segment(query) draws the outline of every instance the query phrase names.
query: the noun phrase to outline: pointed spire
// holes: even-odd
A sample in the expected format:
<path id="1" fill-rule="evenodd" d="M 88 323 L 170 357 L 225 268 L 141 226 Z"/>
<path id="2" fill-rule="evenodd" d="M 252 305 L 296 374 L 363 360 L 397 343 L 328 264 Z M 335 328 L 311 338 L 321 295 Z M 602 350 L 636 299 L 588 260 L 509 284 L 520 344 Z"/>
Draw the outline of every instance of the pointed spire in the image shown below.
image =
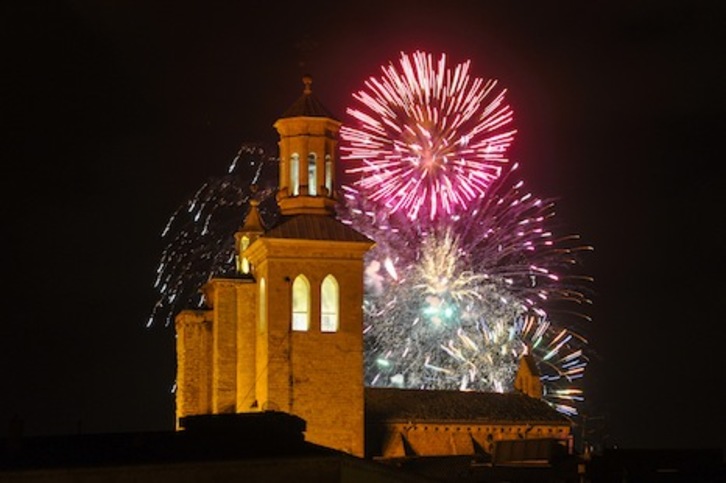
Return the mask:
<path id="1" fill-rule="evenodd" d="M 237 272 L 243 276 L 251 276 L 251 267 L 248 260 L 244 255 L 245 250 L 265 231 L 264 225 L 259 210 L 259 206 L 260 202 L 257 198 L 257 185 L 252 185 L 251 190 L 252 192 L 249 203 L 250 205 L 249 210 L 240 229 L 235 233 L 236 255 Z"/>
<path id="2" fill-rule="evenodd" d="M 309 73 L 302 77 L 302 81 L 304 86 L 303 93 L 283 114 L 280 118 L 301 117 L 320 117 L 329 118 L 335 120 L 335 118 L 330 112 L 312 93 L 312 84 L 313 78 Z"/>
<path id="3" fill-rule="evenodd" d="M 240 231 L 250 233 L 264 233 L 264 226 L 259 211 L 259 206 L 260 202 L 257 198 L 257 186 L 253 185 L 251 188 L 252 193 L 250 201 L 250 207 Z"/>

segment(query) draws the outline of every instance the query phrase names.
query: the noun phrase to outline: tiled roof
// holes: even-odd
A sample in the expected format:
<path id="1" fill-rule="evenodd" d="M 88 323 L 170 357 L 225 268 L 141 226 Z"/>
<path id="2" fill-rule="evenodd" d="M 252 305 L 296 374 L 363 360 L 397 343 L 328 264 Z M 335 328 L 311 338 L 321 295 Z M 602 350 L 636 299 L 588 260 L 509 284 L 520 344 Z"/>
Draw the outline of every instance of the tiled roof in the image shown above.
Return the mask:
<path id="1" fill-rule="evenodd" d="M 315 96 L 310 93 L 304 93 L 301 97 L 296 100 L 279 118 L 304 117 L 324 117 L 332 119 L 336 119 Z"/>
<path id="2" fill-rule="evenodd" d="M 280 118 L 303 117 L 323 117 L 336 119 L 322 104 L 317 98 L 312 95 L 312 76 L 306 75 L 302 78 L 304 86 L 303 95 L 289 108 L 283 114 Z"/>
<path id="3" fill-rule="evenodd" d="M 536 422 L 569 423 L 569 419 L 557 411 L 544 401 L 518 393 L 508 393 L 420 390 L 385 388 L 365 388 L 366 418 L 369 422 L 401 421 L 421 422 L 468 421 L 479 423 L 512 422 Z"/>
<path id="4" fill-rule="evenodd" d="M 356 242 L 368 242 L 373 243 L 370 239 L 346 225 L 337 220 L 331 216 L 319 215 L 300 214 L 290 216 L 282 217 L 279 223 L 263 235 L 264 238 L 317 240 L 345 241 Z"/>

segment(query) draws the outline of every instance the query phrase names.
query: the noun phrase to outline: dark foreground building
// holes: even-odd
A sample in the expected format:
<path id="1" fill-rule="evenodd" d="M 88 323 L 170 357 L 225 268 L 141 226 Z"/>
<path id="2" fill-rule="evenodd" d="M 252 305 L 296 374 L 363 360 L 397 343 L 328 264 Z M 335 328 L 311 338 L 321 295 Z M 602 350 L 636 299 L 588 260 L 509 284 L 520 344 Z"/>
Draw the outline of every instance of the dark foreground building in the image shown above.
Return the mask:
<path id="1" fill-rule="evenodd" d="M 305 420 L 276 410 L 251 414 L 241 414 L 192 416 L 182 419 L 183 430 L 163 432 L 73 435 L 24 438 L 18 433 L 0 441 L 0 483 L 131 483 L 172 482 L 176 483 L 267 482 L 374 483 L 378 482 L 511 483 L 538 482 L 567 483 L 662 482 L 723 483 L 724 479 L 723 453 L 718 450 L 608 450 L 586 459 L 570 454 L 555 440 L 497 441 L 491 454 L 481 450 L 468 455 L 422 456 L 414 453 L 398 457 L 378 457 L 362 458 L 305 441 Z"/>
<path id="2" fill-rule="evenodd" d="M 445 457 L 412 456 L 396 458 L 362 458 L 305 441 L 305 421 L 293 415 L 275 411 L 266 411 L 252 414 L 234 414 L 191 416 L 181 420 L 183 430 L 165 432 L 74 435 L 24 438 L 17 434 L 4 440 L 0 449 L 0 483 L 24 483 L 67 482 L 79 483 L 172 482 L 189 483 L 222 482 L 449 482 L 494 482 L 533 481 L 578 482 L 576 459 L 565 451 L 551 450 L 560 446 L 553 442 L 540 447 L 539 457 L 545 459 L 521 461 L 525 454 L 509 447 L 500 454 L 498 463 L 485 453 Z"/>
<path id="3" fill-rule="evenodd" d="M 721 483 L 726 482 L 726 475 L 723 451 L 715 449 L 605 449 L 602 454 L 594 455 L 587 464 L 587 480 L 594 483 L 603 482 L 648 482 L 669 483 L 673 482 L 714 483 Z"/>
<path id="4" fill-rule="evenodd" d="M 183 482 L 187 483 L 218 482 L 402 482 L 429 481 L 398 469 L 304 441 L 305 422 L 298 417 L 280 412 L 261 412 L 256 414 L 191 417 L 183 420 L 184 431 L 145 433 L 96 434 L 29 438 L 7 438 L 0 449 L 0 482 L 121 483 Z"/>

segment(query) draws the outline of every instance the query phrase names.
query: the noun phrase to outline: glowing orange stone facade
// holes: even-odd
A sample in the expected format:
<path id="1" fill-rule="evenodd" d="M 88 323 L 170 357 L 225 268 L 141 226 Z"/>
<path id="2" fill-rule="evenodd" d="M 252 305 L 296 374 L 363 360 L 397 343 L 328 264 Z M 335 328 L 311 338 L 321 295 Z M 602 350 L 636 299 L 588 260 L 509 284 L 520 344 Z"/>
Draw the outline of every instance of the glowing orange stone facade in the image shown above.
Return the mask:
<path id="1" fill-rule="evenodd" d="M 333 119 L 311 94 L 309 78 L 304 78 L 305 90 L 302 96 L 274 125 L 280 135 L 280 173 L 278 199 L 282 220 L 275 226 L 264 230 L 254 203 L 236 237 L 240 278 L 212 279 L 203 289 L 207 306 L 204 310 L 185 310 L 176 317 L 177 343 L 177 377 L 176 420 L 189 415 L 235 413 L 269 410 L 282 411 L 299 416 L 307 422 L 306 440 L 360 456 L 364 453 L 363 321 L 363 258 L 374 242 L 334 219 L 334 178 L 339 122 Z M 306 287 L 304 316 L 310 321 L 304 330 L 293 330 L 293 312 L 298 301 L 294 301 L 293 286 L 298 279 Z M 334 293 L 333 302 L 323 301 L 323 280 Z M 326 328 L 321 327 L 323 306 L 330 312 L 326 316 L 335 323 Z"/>

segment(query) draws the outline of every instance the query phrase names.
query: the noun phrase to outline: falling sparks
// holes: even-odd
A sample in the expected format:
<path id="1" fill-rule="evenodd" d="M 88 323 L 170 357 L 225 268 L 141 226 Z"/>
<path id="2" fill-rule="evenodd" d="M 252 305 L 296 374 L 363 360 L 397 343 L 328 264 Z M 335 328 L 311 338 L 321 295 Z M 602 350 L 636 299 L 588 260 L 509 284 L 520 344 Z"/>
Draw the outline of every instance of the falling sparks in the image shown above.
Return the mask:
<path id="1" fill-rule="evenodd" d="M 225 176 L 210 178 L 191 196 L 179 206 L 169 219 L 161 235 L 165 244 L 157 270 L 154 285 L 159 294 L 146 326 L 161 322 L 167 326 L 173 325 L 173 319 L 180 310 L 199 307 L 204 303 L 200 289 L 211 277 L 228 275 L 235 271 L 234 235 L 246 213 L 251 195 L 267 201 L 261 208 L 273 212 L 270 202 L 274 200 L 274 189 L 269 182 L 277 165 L 277 158 L 271 155 L 269 148 L 255 143 L 244 143 L 232 161 Z"/>

